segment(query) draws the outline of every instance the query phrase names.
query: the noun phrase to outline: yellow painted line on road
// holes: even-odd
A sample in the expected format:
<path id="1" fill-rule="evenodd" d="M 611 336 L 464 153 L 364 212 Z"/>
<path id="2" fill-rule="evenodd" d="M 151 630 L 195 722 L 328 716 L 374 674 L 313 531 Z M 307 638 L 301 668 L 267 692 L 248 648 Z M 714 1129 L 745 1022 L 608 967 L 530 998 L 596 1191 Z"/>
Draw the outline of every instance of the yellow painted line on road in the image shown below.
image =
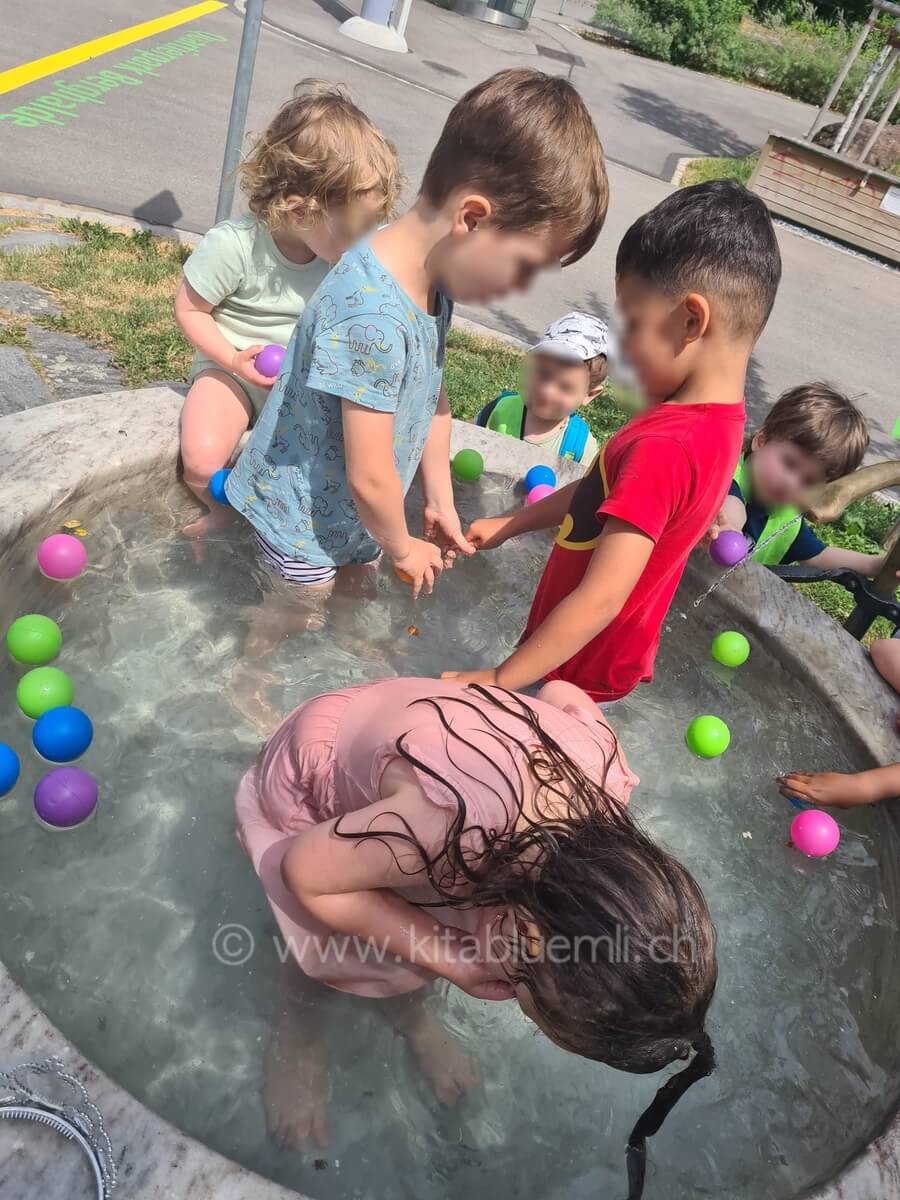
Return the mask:
<path id="1" fill-rule="evenodd" d="M 205 0 L 158 18 L 137 24 L 5 71 L 0 73 L 0 94 L 6 93 L 41 79 L 170 29 L 189 22 L 227 7 L 223 0 Z"/>

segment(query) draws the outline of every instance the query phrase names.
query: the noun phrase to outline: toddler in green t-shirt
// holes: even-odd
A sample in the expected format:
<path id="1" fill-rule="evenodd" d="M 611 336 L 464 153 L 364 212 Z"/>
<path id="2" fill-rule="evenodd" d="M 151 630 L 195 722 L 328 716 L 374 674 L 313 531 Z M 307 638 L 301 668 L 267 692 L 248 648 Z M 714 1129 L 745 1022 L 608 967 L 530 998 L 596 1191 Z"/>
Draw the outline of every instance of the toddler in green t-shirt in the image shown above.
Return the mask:
<path id="1" fill-rule="evenodd" d="M 208 511 L 184 529 L 189 536 L 204 534 L 225 521 L 226 511 L 210 505 L 209 478 L 229 462 L 243 434 L 260 414 L 276 377 L 262 376 L 253 362 L 266 343 L 287 346 L 297 321 L 332 265 L 350 245 L 391 213 L 399 191 L 400 173 L 394 148 L 337 85 L 305 81 L 281 109 L 239 168 L 251 215 L 220 222 L 207 233 L 186 262 L 175 304 L 177 322 L 195 351 L 190 387 L 181 418 L 181 448 L 185 483 Z"/>

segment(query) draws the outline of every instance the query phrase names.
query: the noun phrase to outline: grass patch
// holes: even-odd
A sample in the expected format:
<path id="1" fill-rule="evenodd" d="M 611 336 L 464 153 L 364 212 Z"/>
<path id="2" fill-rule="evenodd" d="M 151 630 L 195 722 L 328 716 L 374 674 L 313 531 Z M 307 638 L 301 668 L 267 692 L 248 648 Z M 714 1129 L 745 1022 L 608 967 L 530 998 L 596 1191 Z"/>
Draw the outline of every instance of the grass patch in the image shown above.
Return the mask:
<path id="1" fill-rule="evenodd" d="M 186 379 L 192 352 L 174 322 L 173 297 L 188 250 L 172 240 L 155 238 L 144 230 L 131 234 L 115 232 L 100 224 L 63 219 L 57 228 L 78 236 L 82 244 L 72 247 L 51 247 L 39 254 L 27 253 L 0 258 L 0 277 L 29 282 L 50 292 L 65 315 L 63 319 L 43 318 L 39 323 L 74 334 L 105 348 L 130 387 L 139 387 L 160 379 Z"/>
<path id="2" fill-rule="evenodd" d="M 758 160 L 758 153 L 740 158 L 700 158 L 692 160 L 686 164 L 680 180 L 680 186 L 684 187 L 721 179 L 733 179 L 747 187 Z"/>

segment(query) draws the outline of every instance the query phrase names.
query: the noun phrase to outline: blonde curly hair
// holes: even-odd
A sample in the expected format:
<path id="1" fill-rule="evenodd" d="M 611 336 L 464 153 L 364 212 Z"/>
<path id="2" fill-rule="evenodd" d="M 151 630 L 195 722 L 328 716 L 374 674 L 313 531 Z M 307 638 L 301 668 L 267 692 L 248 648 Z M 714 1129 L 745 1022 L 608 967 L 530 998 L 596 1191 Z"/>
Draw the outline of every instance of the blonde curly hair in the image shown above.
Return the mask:
<path id="1" fill-rule="evenodd" d="M 331 210 L 347 205 L 365 195 L 375 194 L 381 201 L 376 217 L 389 217 L 393 211 L 402 183 L 395 148 L 351 99 L 346 90 L 339 85 L 310 79 L 301 81 L 239 166 L 241 181 L 251 212 L 270 228 L 277 228 L 292 219 L 307 229 Z"/>

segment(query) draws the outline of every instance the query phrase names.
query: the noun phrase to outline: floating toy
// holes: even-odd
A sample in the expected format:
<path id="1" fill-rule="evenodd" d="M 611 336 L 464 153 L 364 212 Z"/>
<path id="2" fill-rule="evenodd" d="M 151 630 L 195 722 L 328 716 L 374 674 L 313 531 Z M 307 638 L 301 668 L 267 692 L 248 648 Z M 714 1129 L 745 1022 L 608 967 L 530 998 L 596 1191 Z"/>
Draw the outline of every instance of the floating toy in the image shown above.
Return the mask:
<path id="1" fill-rule="evenodd" d="M 75 537 L 68 534 L 54 534 L 45 539 L 38 548 L 37 557 L 39 568 L 46 577 L 58 581 L 67 581 L 75 578 L 81 573 L 87 563 L 87 553 L 83 543 Z"/>
<path id="2" fill-rule="evenodd" d="M 725 666 L 735 668 L 743 664 L 750 655 L 750 644 L 744 635 L 736 631 L 723 631 L 715 637 L 712 643 L 711 652 L 716 661 Z"/>
<path id="3" fill-rule="evenodd" d="M 284 347 L 274 344 L 267 344 L 255 357 L 254 361 L 255 367 L 259 374 L 267 378 L 276 378 L 281 369 L 286 352 Z"/>
<path id="4" fill-rule="evenodd" d="M 65 763 L 79 758 L 91 744 L 93 737 L 93 725 L 86 713 L 76 707 L 66 705 L 48 710 L 38 718 L 32 730 L 32 740 L 35 749 L 43 758 L 52 762 Z"/>
<path id="5" fill-rule="evenodd" d="M 454 457 L 451 464 L 451 469 L 456 478 L 465 482 L 472 482 L 477 480 L 481 475 L 484 469 L 484 462 L 480 453 L 472 449 L 462 449 Z"/>
<path id="6" fill-rule="evenodd" d="M 723 530 L 710 544 L 709 553 L 714 562 L 723 567 L 730 568 L 745 559 L 749 553 L 750 545 L 746 538 L 736 530 Z"/>
<path id="7" fill-rule="evenodd" d="M 96 780 L 87 772 L 77 767 L 66 766 L 53 769 L 41 778 L 34 790 L 34 807 L 39 818 L 48 825 L 57 828 L 71 828 L 80 824 L 90 816 L 97 804 L 98 790 Z"/>
<path id="8" fill-rule="evenodd" d="M 526 504 L 531 505 L 539 502 L 554 493 L 555 489 L 552 485 L 542 483 L 535 486 L 527 493 L 526 500 Z"/>
<path id="9" fill-rule="evenodd" d="M 217 503 L 221 505 L 230 507 L 230 503 L 225 491 L 225 484 L 231 472 L 231 468 L 224 468 L 215 472 L 212 476 L 209 483 L 209 489 L 212 499 Z"/>
<path id="10" fill-rule="evenodd" d="M 0 743 L 0 796 L 5 796 L 14 786 L 18 779 L 20 771 L 20 765 L 18 756 L 12 748 L 4 743 Z"/>
<path id="11" fill-rule="evenodd" d="M 693 719 L 686 730 L 685 738 L 688 748 L 699 757 L 709 759 L 719 756 L 728 748 L 730 741 L 730 732 L 724 721 L 714 715 L 702 715 Z"/>
<path id="12" fill-rule="evenodd" d="M 24 715 L 36 720 L 51 709 L 71 705 L 74 695 L 74 685 L 66 673 L 54 667 L 42 666 L 31 670 L 20 678 L 16 691 L 16 700 Z"/>
<path id="13" fill-rule="evenodd" d="M 6 635 L 7 648 L 12 657 L 21 663 L 31 665 L 42 665 L 50 662 L 57 656 L 61 648 L 62 636 L 58 625 L 48 617 L 38 614 L 30 614 L 17 618 L 10 626 Z"/>
<path id="14" fill-rule="evenodd" d="M 790 829 L 791 841 L 795 848 L 810 857 L 824 857 L 833 852 L 840 840 L 840 829 L 836 822 L 829 814 L 815 808 L 811 808 L 799 813 L 793 818 Z"/>
<path id="15" fill-rule="evenodd" d="M 403 583 L 412 585 L 414 581 L 411 575 L 395 566 L 394 569 L 396 575 Z"/>
<path id="16" fill-rule="evenodd" d="M 537 464 L 529 469 L 524 478 L 524 486 L 527 493 L 531 492 L 534 488 L 540 485 L 547 485 L 552 488 L 555 488 L 557 481 L 557 477 L 554 471 L 550 467 L 543 464 Z"/>

